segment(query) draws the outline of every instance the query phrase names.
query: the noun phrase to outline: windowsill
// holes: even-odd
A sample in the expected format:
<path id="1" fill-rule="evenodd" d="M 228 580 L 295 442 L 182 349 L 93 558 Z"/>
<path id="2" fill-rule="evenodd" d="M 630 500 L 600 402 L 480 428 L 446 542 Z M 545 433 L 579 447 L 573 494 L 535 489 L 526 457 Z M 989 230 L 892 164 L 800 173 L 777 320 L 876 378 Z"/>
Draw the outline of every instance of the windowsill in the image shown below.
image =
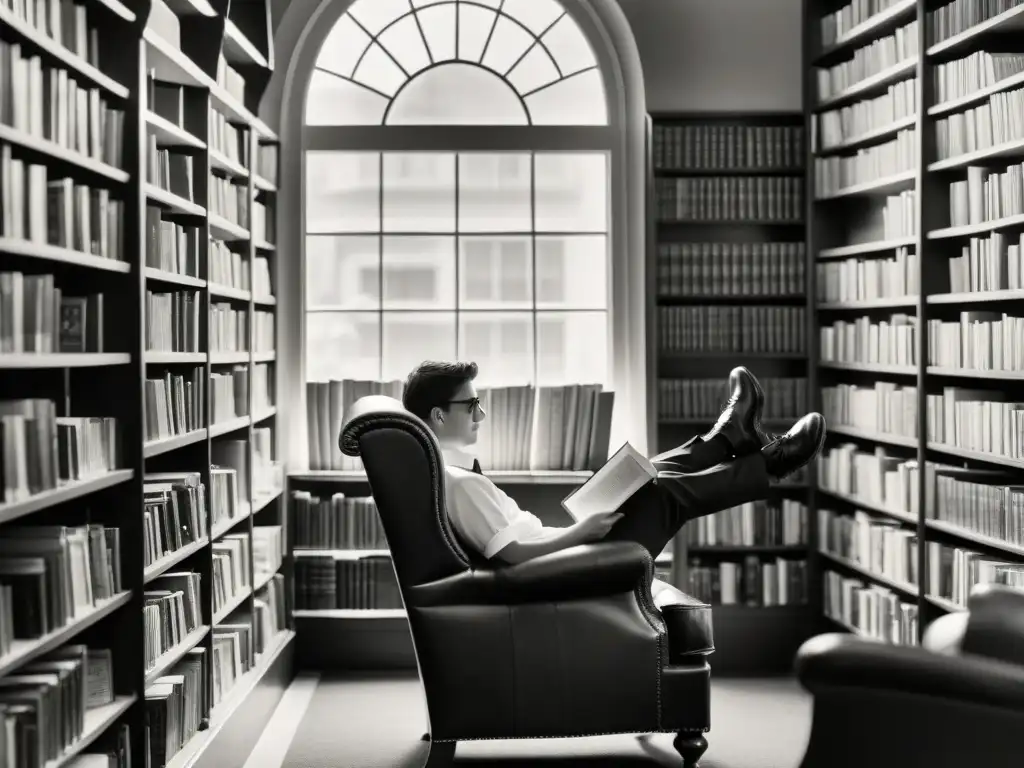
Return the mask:
<path id="1" fill-rule="evenodd" d="M 581 485 L 592 475 L 592 471 L 574 471 L 536 470 L 534 471 L 489 471 L 484 474 L 496 484 L 549 485 Z M 287 473 L 289 479 L 295 481 L 337 483 L 366 482 L 366 476 L 364 471 L 322 470 L 300 470 Z"/>

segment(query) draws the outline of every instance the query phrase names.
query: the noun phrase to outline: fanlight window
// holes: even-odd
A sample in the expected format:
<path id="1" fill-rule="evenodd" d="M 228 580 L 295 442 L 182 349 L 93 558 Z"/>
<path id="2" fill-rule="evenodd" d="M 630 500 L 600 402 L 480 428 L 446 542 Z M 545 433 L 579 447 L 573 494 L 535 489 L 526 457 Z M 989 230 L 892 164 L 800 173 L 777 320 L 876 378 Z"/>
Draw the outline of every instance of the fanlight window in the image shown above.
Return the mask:
<path id="1" fill-rule="evenodd" d="M 307 94 L 306 125 L 608 125 L 604 85 L 594 52 L 577 24 L 555 0 L 356 0 L 328 35 L 318 57 Z"/>

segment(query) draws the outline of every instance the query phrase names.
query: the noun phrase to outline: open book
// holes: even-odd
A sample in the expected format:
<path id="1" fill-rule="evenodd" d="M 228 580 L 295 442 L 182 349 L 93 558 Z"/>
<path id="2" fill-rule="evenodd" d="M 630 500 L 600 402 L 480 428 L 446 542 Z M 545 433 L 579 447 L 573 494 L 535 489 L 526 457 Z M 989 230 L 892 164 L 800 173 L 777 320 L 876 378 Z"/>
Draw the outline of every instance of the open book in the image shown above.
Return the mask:
<path id="1" fill-rule="evenodd" d="M 641 488 L 649 482 L 656 481 L 657 471 L 652 462 L 627 442 L 598 470 L 587 481 L 563 499 L 562 506 L 576 522 L 596 513 L 616 510 Z"/>

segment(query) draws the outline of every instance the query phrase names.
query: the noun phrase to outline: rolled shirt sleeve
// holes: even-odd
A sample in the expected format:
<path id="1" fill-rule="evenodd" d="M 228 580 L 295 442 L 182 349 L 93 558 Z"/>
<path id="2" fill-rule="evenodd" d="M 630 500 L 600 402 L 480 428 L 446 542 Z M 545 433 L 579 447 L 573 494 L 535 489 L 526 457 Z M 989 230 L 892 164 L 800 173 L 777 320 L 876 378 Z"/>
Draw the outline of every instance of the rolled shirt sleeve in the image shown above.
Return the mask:
<path id="1" fill-rule="evenodd" d="M 462 539 L 489 560 L 511 542 L 535 539 L 554 529 L 545 528 L 536 516 L 519 508 L 518 504 L 486 477 L 458 469 L 449 469 L 446 478 L 447 501 L 449 518 L 453 526 Z"/>

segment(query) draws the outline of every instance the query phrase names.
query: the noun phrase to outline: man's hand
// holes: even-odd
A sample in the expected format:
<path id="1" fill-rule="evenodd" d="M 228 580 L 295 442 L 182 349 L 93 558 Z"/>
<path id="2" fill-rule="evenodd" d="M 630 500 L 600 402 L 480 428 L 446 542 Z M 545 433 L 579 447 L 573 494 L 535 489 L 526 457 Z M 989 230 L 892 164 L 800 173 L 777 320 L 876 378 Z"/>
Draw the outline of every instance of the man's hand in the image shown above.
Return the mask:
<path id="1" fill-rule="evenodd" d="M 588 543 L 601 540 L 624 515 L 617 511 L 606 512 L 596 513 L 585 518 L 577 524 L 582 538 L 582 543 Z"/>

